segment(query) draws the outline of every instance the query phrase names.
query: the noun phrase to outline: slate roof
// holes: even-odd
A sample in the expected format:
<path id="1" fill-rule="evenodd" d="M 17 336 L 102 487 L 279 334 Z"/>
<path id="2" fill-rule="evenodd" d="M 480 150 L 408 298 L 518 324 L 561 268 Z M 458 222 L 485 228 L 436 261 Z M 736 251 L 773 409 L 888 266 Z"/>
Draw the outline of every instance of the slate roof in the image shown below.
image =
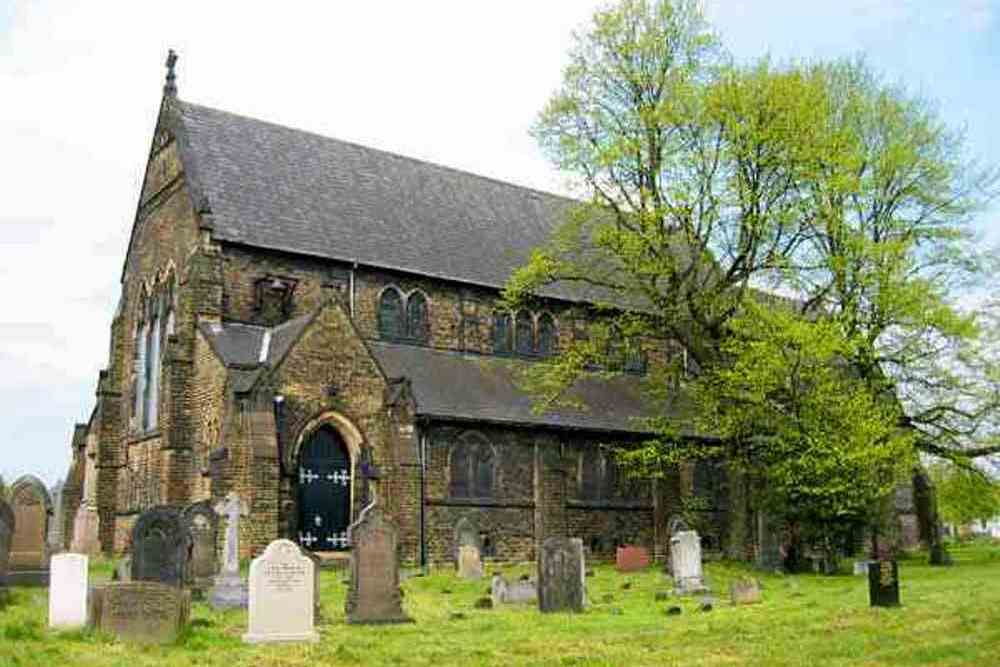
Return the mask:
<path id="1" fill-rule="evenodd" d="M 584 409 L 561 407 L 542 414 L 532 412 L 532 398 L 517 387 L 517 371 L 529 362 L 374 341 L 370 346 L 375 357 L 388 377 L 410 379 L 418 415 L 438 418 L 629 433 L 646 433 L 642 418 L 656 416 L 656 409 L 642 395 L 641 378 L 634 376 L 619 376 L 609 379 L 595 377 L 579 380 L 570 393 L 571 398 L 581 403 Z"/>
<path id="2" fill-rule="evenodd" d="M 273 327 L 232 322 L 218 324 L 214 323 L 200 322 L 199 327 L 220 359 L 226 366 L 234 368 L 251 369 L 261 366 L 273 367 L 278 364 L 312 318 L 312 315 L 304 315 Z"/>
<path id="3" fill-rule="evenodd" d="M 422 274 L 428 276 L 499 287 L 505 283 L 512 270 L 526 261 L 531 249 L 545 242 L 573 200 L 414 159 L 177 100 L 174 104 L 185 136 L 180 143 L 186 169 L 196 175 L 198 189 L 210 204 L 214 236 L 220 240 Z"/>

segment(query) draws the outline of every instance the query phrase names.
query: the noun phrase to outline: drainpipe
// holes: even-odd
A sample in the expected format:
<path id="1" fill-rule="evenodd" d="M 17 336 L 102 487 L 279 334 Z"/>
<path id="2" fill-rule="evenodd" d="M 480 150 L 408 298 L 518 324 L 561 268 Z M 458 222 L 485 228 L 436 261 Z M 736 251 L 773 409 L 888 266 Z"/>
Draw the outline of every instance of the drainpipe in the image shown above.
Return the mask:
<path id="1" fill-rule="evenodd" d="M 279 468 L 279 473 L 281 477 L 289 476 L 285 465 L 284 446 L 283 437 L 282 437 L 284 417 L 284 395 L 276 395 L 273 399 L 273 406 L 274 412 L 276 433 L 275 433 L 278 452 Z"/>
<path id="2" fill-rule="evenodd" d="M 354 261 L 349 273 L 349 307 L 350 315 L 352 319 L 355 317 L 355 271 L 358 267 L 358 262 Z"/>
<path id="3" fill-rule="evenodd" d="M 423 432 L 422 428 L 419 435 L 420 490 L 420 516 L 419 520 L 420 544 L 420 563 L 421 569 L 425 574 L 428 568 L 427 559 L 426 530 L 425 515 L 426 493 L 425 484 L 427 436 Z"/>

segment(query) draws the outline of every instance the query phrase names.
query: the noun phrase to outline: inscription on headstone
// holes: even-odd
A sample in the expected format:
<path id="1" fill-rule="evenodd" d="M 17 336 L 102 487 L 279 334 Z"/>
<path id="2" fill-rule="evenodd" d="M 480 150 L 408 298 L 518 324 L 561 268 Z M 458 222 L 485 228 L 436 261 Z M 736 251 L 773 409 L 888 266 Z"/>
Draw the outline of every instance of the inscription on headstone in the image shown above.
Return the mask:
<path id="1" fill-rule="evenodd" d="M 48 522 L 52 509 L 51 500 L 47 490 L 40 480 L 30 475 L 19 478 L 11 487 L 11 503 L 15 518 L 15 529 L 12 535 L 8 566 L 8 584 L 19 585 L 45 585 L 48 581 L 48 565 L 49 553 L 47 545 Z"/>
<path id="2" fill-rule="evenodd" d="M 349 528 L 352 549 L 351 554 L 351 582 L 345 606 L 348 623 L 395 623 L 412 621 L 403 611 L 399 583 L 399 570 L 397 548 L 397 531 L 389 518 L 379 506 L 369 506 L 361 515 L 358 521 Z"/>
<path id="3" fill-rule="evenodd" d="M 697 531 L 682 531 L 671 536 L 671 564 L 675 587 L 675 591 L 680 594 L 687 594 L 705 591 L 702 568 L 700 539 Z"/>
<path id="4" fill-rule="evenodd" d="M 568 611 L 579 612 L 583 610 L 586 598 L 585 589 L 585 566 L 582 540 L 577 538 L 551 537 L 543 541 L 538 564 L 539 587 L 538 592 L 539 609 L 543 612 L 551 612 Z"/>
<path id="5" fill-rule="evenodd" d="M 181 587 L 185 582 L 190 548 L 190 538 L 179 509 L 173 507 L 161 506 L 143 512 L 136 521 L 132 533 L 132 582 L 152 581 Z"/>
<path id="6" fill-rule="evenodd" d="M 114 583 L 93 589 L 94 603 L 91 607 L 94 614 L 94 623 L 102 631 L 124 640 L 142 643 L 165 643 L 175 641 L 190 617 L 190 592 L 174 586 L 150 581 L 142 582 Z"/>
<path id="7" fill-rule="evenodd" d="M 66 629 L 83 627 L 87 624 L 88 602 L 88 556 L 79 554 L 66 553 L 53 556 L 50 566 L 49 609 L 49 627 Z"/>
<path id="8" fill-rule="evenodd" d="M 249 619 L 248 632 L 242 637 L 245 643 L 308 641 L 318 641 L 319 637 L 314 628 L 314 593 L 315 579 L 313 561 L 302 554 L 299 546 L 290 540 L 280 539 L 269 544 L 262 555 L 252 561 L 249 578 Z"/>
<path id="9" fill-rule="evenodd" d="M 868 569 L 870 606 L 875 607 L 884 607 L 899 606 L 900 602 L 899 591 L 898 564 L 893 560 L 870 561 Z"/>

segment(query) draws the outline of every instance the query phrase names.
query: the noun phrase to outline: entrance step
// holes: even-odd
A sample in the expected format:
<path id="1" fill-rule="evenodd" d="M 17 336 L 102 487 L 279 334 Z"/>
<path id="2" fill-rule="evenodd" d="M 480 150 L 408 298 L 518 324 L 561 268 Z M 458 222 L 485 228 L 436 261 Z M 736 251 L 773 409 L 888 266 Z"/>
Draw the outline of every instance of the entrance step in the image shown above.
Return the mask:
<path id="1" fill-rule="evenodd" d="M 350 551 L 314 551 L 314 555 L 320 559 L 320 569 L 345 569 L 349 568 L 350 560 Z"/>

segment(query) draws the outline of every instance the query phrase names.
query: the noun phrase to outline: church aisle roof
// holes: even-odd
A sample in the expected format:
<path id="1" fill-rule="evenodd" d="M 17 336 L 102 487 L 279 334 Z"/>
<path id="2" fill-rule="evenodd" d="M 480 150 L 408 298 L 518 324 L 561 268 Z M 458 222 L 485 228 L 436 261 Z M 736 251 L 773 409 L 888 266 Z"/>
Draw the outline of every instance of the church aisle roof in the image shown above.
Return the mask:
<path id="1" fill-rule="evenodd" d="M 547 241 L 573 200 L 430 163 L 177 100 L 174 104 L 186 137 L 181 145 L 211 209 L 214 237 L 225 241 L 364 264 L 490 286 L 502 286 L 515 268 L 526 262 L 531 250 Z"/>

